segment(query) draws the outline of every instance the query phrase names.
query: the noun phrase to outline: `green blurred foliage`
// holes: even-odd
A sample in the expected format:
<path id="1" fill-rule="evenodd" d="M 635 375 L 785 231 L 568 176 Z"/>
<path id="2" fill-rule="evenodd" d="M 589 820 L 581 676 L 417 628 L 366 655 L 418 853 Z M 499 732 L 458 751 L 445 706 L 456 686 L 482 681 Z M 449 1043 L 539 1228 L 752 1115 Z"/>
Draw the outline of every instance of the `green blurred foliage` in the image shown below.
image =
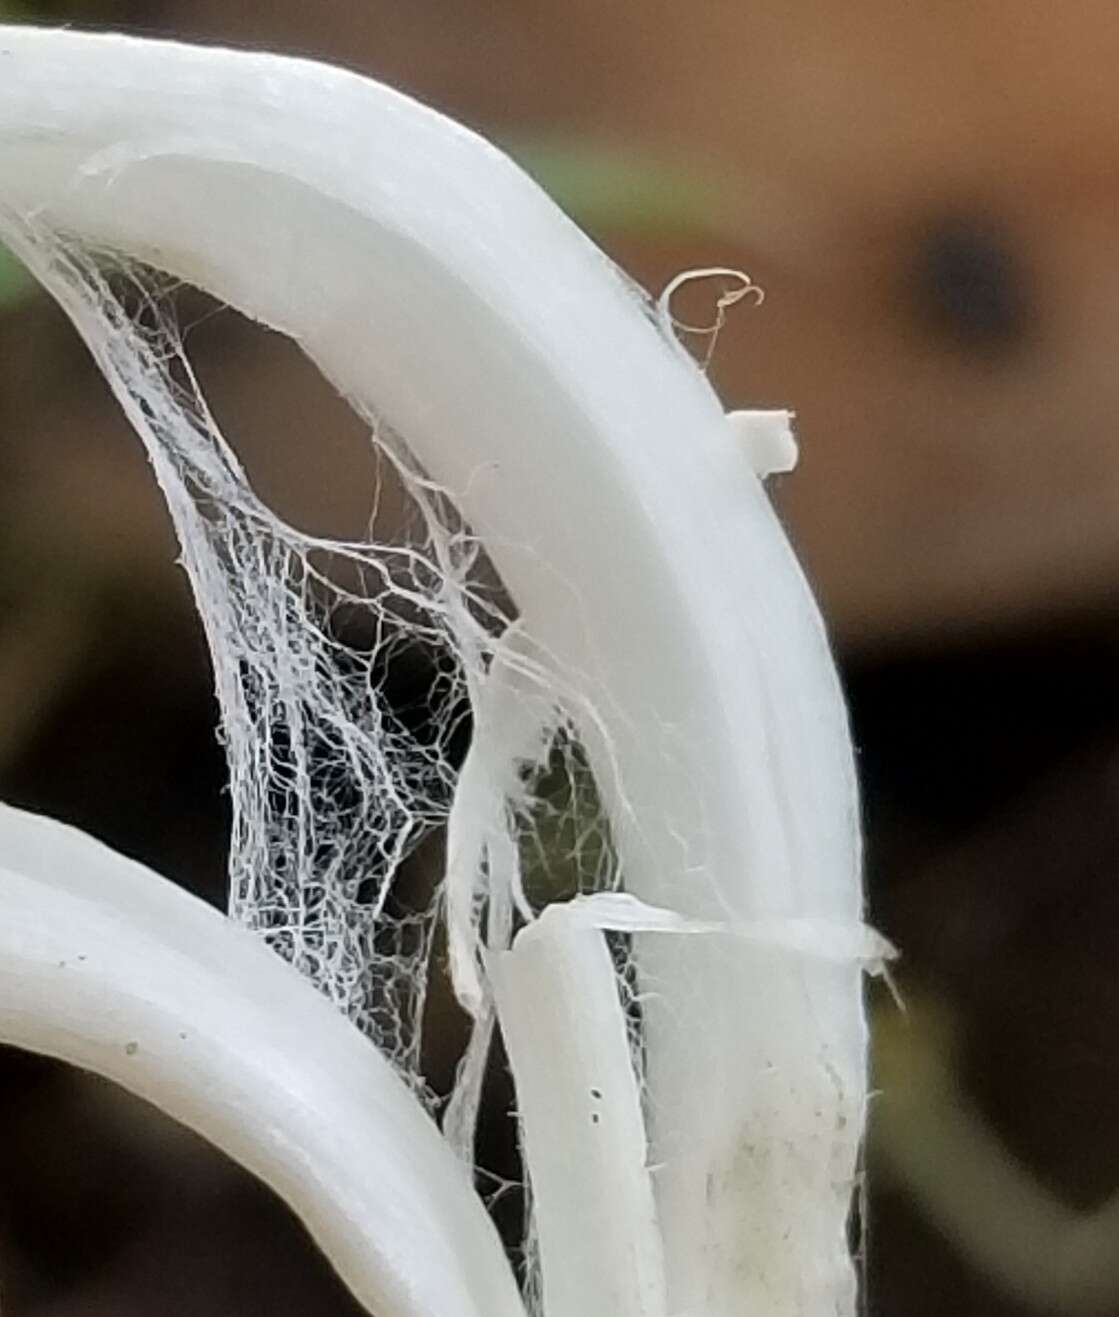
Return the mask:
<path id="1" fill-rule="evenodd" d="M 710 232 L 728 205 L 728 186 L 714 171 L 626 147 L 583 141 L 555 139 L 514 139 L 505 143 L 509 152 L 571 216 L 590 229 L 613 228 L 638 236 L 659 237 Z"/>
<path id="2" fill-rule="evenodd" d="M 4 248 L 0 246 L 0 312 L 22 300 L 33 287 L 32 281 L 22 266 Z"/>

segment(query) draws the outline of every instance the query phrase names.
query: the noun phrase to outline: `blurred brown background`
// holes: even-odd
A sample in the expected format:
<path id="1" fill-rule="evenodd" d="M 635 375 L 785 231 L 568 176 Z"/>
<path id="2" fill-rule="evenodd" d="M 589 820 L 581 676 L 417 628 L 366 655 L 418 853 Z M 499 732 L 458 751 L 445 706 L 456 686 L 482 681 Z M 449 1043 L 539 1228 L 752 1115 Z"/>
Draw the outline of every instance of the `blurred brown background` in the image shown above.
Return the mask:
<path id="1" fill-rule="evenodd" d="M 1111 0 L 949 0 L 929 5 L 833 0 L 264 0 L 239 9 L 215 0 L 43 0 L 20 15 L 251 45 L 331 58 L 390 80 L 505 142 L 636 277 L 654 292 L 686 266 L 741 265 L 768 291 L 763 308 L 732 313 L 711 368 L 729 405 L 790 405 L 799 417 L 801 468 L 774 489 L 843 653 L 865 787 L 872 917 L 905 951 L 898 977 L 910 1014 L 875 1001 L 880 1089 L 869 1153 L 869 1311 L 887 1317 L 1119 1312 L 1119 1134 L 1112 1113 L 1119 1086 L 1119 443 L 1119 13 Z M 69 330 L 44 301 L 7 281 L 0 326 L 0 794 L 70 819 L 220 901 L 225 818 L 206 661 L 162 509 L 141 455 Z M 213 1153 L 104 1084 L 10 1053 L 0 1071 L 0 1265 L 6 1316 L 345 1314 L 349 1305 L 282 1210 Z M 188 306 L 188 345 L 214 403 L 265 495 L 302 522 L 340 533 L 361 523 L 370 502 L 350 424 L 290 348 L 222 313 Z M 710 289 L 693 289 L 695 316 L 710 310 Z"/>

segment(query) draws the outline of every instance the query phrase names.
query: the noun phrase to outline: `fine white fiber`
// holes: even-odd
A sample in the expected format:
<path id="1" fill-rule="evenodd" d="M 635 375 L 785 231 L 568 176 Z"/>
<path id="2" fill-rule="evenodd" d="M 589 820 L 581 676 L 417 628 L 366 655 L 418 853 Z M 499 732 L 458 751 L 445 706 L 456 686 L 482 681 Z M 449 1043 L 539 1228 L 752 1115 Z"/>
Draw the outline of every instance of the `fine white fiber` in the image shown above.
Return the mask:
<path id="1" fill-rule="evenodd" d="M 374 1041 L 469 1164 L 496 1029 L 502 1030 L 516 1083 L 532 1215 L 524 1242 L 528 1304 L 544 1316 L 851 1317 L 857 1291 L 846 1233 L 867 1097 L 862 975 L 887 952 L 863 927 L 857 799 L 845 710 L 823 628 L 806 584 L 757 476 L 790 459 L 784 414 L 757 422 L 765 442 L 747 442 L 675 335 L 666 298 L 652 307 L 509 160 L 466 130 L 379 84 L 308 61 L 116 37 L 0 26 L 0 235 L 68 312 L 146 447 L 173 521 L 211 651 L 232 788 L 231 913 L 294 965 Z M 412 500 L 416 535 L 391 544 L 329 540 L 288 525 L 261 502 L 202 397 L 157 292 L 168 274 L 293 337 L 368 424 L 384 464 Z M 448 1101 L 428 1091 L 420 1067 L 425 1003 L 445 934 L 449 976 L 472 1030 Z M 737 281 L 718 309 L 758 290 L 737 272 L 707 271 Z M 405 702 L 391 694 L 396 674 L 425 674 Z M 601 1205 L 613 1195 L 621 1219 L 604 1229 Z M 337 1137 L 365 1139 L 358 1122 Z"/>
<path id="2" fill-rule="evenodd" d="M 283 523 L 258 501 L 198 391 L 172 326 L 160 316 L 146 333 L 132 322 L 99 264 L 78 245 L 24 223 L 6 233 L 10 243 L 43 278 L 87 335 L 147 449 L 171 510 L 213 656 L 234 805 L 230 869 L 230 913 L 263 936 L 371 1036 L 411 1082 L 419 1083 L 419 1037 L 434 926 L 434 902 L 411 914 L 382 918 L 399 870 L 421 842 L 449 819 L 457 783 L 452 745 L 469 716 L 468 679 L 483 684 L 489 628 L 500 636 L 500 606 L 468 583 L 477 548 L 470 535 L 443 526 L 432 511 L 435 495 L 419 479 L 410 483 L 433 535 L 442 536 L 436 552 L 427 546 L 343 543 L 309 536 Z M 390 707 L 383 692 L 394 666 L 420 651 L 434 659 L 418 725 Z M 410 470 L 398 459 L 395 470 L 408 483 Z M 132 285 L 143 273 L 128 269 Z"/>

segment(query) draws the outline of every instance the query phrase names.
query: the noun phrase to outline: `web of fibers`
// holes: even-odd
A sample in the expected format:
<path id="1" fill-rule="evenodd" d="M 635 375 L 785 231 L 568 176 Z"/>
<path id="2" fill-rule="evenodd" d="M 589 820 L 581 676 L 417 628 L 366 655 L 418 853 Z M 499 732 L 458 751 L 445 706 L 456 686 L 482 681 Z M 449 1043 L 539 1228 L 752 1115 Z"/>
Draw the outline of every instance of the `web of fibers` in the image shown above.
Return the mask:
<path id="1" fill-rule="evenodd" d="M 441 971 L 440 914 L 468 929 L 475 969 L 480 946 L 507 947 L 518 921 L 551 898 L 614 885 L 616 866 L 592 779 L 579 750 L 554 672 L 521 641 L 513 612 L 469 529 L 386 427 L 367 416 L 378 452 L 412 500 L 416 532 L 399 543 L 333 541 L 289 527 L 261 502 L 203 400 L 153 273 L 0 214 L 1 234 L 45 283 L 75 322 L 145 445 L 169 507 L 211 651 L 231 786 L 230 914 L 261 934 L 369 1035 L 431 1109 L 440 1103 L 421 1078 L 421 1030 L 431 973 Z M 494 1024 L 492 1003 L 480 1000 L 444 1120 L 448 1140 L 470 1161 Z M 407 700 L 385 696 L 402 672 L 414 674 Z M 516 715 L 494 704 L 494 693 L 514 687 Z"/>

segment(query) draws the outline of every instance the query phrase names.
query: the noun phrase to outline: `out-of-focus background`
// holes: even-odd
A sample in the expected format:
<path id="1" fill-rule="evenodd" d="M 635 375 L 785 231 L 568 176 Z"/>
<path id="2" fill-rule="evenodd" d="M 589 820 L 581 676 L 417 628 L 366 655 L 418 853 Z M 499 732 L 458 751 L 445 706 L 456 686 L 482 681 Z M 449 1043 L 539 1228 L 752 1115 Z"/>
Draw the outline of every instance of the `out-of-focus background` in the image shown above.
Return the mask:
<path id="1" fill-rule="evenodd" d="M 802 465 L 774 491 L 821 598 L 845 667 L 864 784 L 872 919 L 904 949 L 897 977 L 909 1013 L 873 998 L 878 1062 L 866 1205 L 869 1311 L 882 1317 L 1119 1313 L 1119 951 L 1119 14 L 1112 0 L 990 0 L 918 5 L 856 0 L 420 0 L 20 0 L 0 0 L 6 16 L 114 27 L 322 56 L 382 76 L 504 142 L 635 277 L 655 292 L 687 266 L 741 265 L 767 290 L 763 307 L 732 313 L 711 364 L 727 405 L 788 405 L 797 412 Z M 163 510 L 139 449 L 60 314 L 0 264 L 0 796 L 71 820 L 220 901 L 226 814 L 207 664 Z M 109 1086 L 34 1058 L 0 1052 L 0 1261 L 6 1317 L 341 1315 L 353 1308 L 281 1207 L 217 1155 Z M 199 307 L 186 340 L 212 401 L 266 496 L 303 523 L 341 532 L 369 507 L 341 411 L 289 348 L 227 314 Z M 710 312 L 711 289 L 693 288 L 691 310 Z"/>

